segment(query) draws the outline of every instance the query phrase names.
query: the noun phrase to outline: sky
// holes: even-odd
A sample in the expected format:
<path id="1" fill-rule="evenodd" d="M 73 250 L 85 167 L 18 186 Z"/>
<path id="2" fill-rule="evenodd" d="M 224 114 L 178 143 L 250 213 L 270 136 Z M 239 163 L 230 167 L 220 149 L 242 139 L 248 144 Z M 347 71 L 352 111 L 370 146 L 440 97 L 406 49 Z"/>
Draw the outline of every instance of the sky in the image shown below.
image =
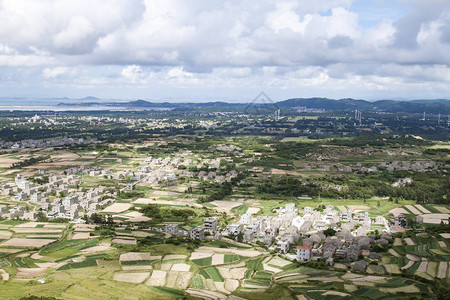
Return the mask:
<path id="1" fill-rule="evenodd" d="M 300 97 L 356 98 L 372 100 L 383 99 L 417 99 L 450 98 L 450 0 L 234 0 L 0 0 L 0 97 L 50 98 L 55 97 L 81 98 L 89 95 L 105 99 L 144 99 L 154 101 L 249 101 L 262 91 L 275 100 Z"/>

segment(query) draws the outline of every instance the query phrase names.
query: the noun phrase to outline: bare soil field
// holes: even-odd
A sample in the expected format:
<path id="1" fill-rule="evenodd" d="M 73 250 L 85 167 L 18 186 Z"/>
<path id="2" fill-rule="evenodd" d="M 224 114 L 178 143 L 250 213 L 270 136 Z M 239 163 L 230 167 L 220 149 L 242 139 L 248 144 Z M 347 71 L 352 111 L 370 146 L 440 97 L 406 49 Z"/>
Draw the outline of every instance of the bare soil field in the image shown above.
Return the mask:
<path id="1" fill-rule="evenodd" d="M 441 221 L 444 220 L 448 220 L 448 219 L 450 216 L 450 214 L 437 214 L 434 213 L 430 214 L 422 214 L 419 216 L 423 217 L 423 223 L 432 224 L 441 224 Z"/>
<path id="2" fill-rule="evenodd" d="M 446 239 L 450 239 L 450 233 L 441 233 L 440 235 L 444 238 Z"/>
<path id="3" fill-rule="evenodd" d="M 342 292 L 332 291 L 326 291 L 326 292 L 321 295 L 324 296 L 328 296 L 328 295 L 332 296 L 336 296 L 345 297 L 350 295 Z"/>
<path id="4" fill-rule="evenodd" d="M 43 228 L 57 228 L 64 229 L 68 226 L 64 224 L 45 224 Z"/>
<path id="5" fill-rule="evenodd" d="M 36 222 L 28 222 L 26 223 L 20 224 L 15 226 L 15 228 L 33 228 L 39 225 L 44 225 L 48 223 Z"/>
<path id="6" fill-rule="evenodd" d="M 202 259 L 203 258 L 211 257 L 214 254 L 211 252 L 193 252 L 192 254 L 191 252 L 190 260 Z"/>
<path id="7" fill-rule="evenodd" d="M 153 269 L 152 266 L 122 266 L 122 270 L 126 271 L 130 271 L 145 270 L 151 270 Z"/>
<path id="8" fill-rule="evenodd" d="M 392 209 L 388 212 L 394 215 L 395 216 L 399 215 L 400 214 L 408 214 L 410 213 L 403 208 L 396 208 Z"/>
<path id="9" fill-rule="evenodd" d="M 246 213 L 249 214 L 257 214 L 260 210 L 260 208 L 253 207 L 249 207 Z"/>
<path id="10" fill-rule="evenodd" d="M 12 228 L 12 230 L 16 233 L 42 233 L 46 234 L 53 233 L 62 233 L 62 230 L 60 229 L 54 229 L 36 228 Z"/>
<path id="11" fill-rule="evenodd" d="M 421 272 L 425 273 L 427 269 L 428 263 L 428 261 L 422 261 L 417 270 L 417 272 Z"/>
<path id="12" fill-rule="evenodd" d="M 381 292 L 388 293 L 419 293 L 420 291 L 420 290 L 417 286 L 413 285 L 407 285 L 409 286 L 399 287 L 395 288 L 391 287 L 388 288 L 382 287 L 379 289 Z"/>
<path id="13" fill-rule="evenodd" d="M 90 237 L 90 233 L 88 232 L 78 232 L 73 235 L 71 239 L 73 240 L 84 239 L 89 239 Z"/>
<path id="14" fill-rule="evenodd" d="M 131 244 L 135 245 L 137 243 L 136 239 L 128 239 L 120 238 L 116 238 L 112 240 L 112 243 L 121 244 Z"/>
<path id="15" fill-rule="evenodd" d="M 12 232 L 10 231 L 0 231 L 0 239 L 8 239 L 12 236 Z"/>
<path id="16" fill-rule="evenodd" d="M 171 260 L 182 259 L 186 259 L 187 257 L 187 255 L 167 255 L 162 259 L 165 260 Z"/>
<path id="17" fill-rule="evenodd" d="M 211 291 L 194 289 L 190 288 L 191 289 L 186 290 L 186 292 L 194 297 L 202 299 L 216 299 L 220 300 L 229 298 L 227 296 L 220 293 Z"/>
<path id="18" fill-rule="evenodd" d="M 227 291 L 231 293 L 235 291 L 239 286 L 239 281 L 235 279 L 225 279 L 225 281 L 224 286 Z"/>
<path id="19" fill-rule="evenodd" d="M 44 276 L 46 273 L 47 268 L 17 268 L 18 272 L 16 273 L 16 277 L 23 278 L 35 278 Z"/>
<path id="20" fill-rule="evenodd" d="M 175 286 L 177 288 L 183 290 L 187 288 L 189 284 L 190 279 L 192 275 L 192 273 L 190 272 L 179 272 L 179 273 Z"/>
<path id="21" fill-rule="evenodd" d="M 360 275 L 356 277 L 350 278 L 344 278 L 345 276 L 345 275 L 341 278 L 348 279 L 353 282 L 374 282 L 385 283 L 386 281 L 389 277 L 377 276 L 368 276 Z"/>
<path id="22" fill-rule="evenodd" d="M 411 245 L 413 246 L 417 244 L 410 238 L 404 238 L 404 241 L 406 244 L 411 246 Z"/>
<path id="23" fill-rule="evenodd" d="M 129 209 L 132 205 L 128 203 L 113 203 L 113 204 L 105 208 L 102 212 L 111 213 L 120 213 L 125 211 Z"/>
<path id="24" fill-rule="evenodd" d="M 272 273 L 277 273 L 282 271 L 282 269 L 280 269 L 270 266 L 267 264 L 263 264 L 263 267 L 265 271 L 274 272 Z"/>
<path id="25" fill-rule="evenodd" d="M 186 206 L 203 207 L 203 206 L 199 204 L 194 202 L 178 201 L 159 200 L 155 200 L 146 198 L 139 198 L 132 203 L 137 204 L 158 204 L 167 205 L 182 206 Z"/>
<path id="26" fill-rule="evenodd" d="M 437 274 L 437 278 L 438 278 L 442 279 L 447 277 L 448 263 L 449 262 L 440 262 L 439 265 L 438 273 Z"/>
<path id="27" fill-rule="evenodd" d="M 111 244 L 106 242 L 103 242 L 98 245 L 93 247 L 92 247 L 81 250 L 82 253 L 91 253 L 104 251 L 116 249 L 117 248 L 111 247 Z"/>
<path id="28" fill-rule="evenodd" d="M 129 252 L 120 255 L 119 259 L 121 262 L 124 261 L 136 261 L 149 260 L 151 259 L 151 255 L 150 252 Z"/>
<path id="29" fill-rule="evenodd" d="M 405 205 L 406 208 L 414 214 L 417 215 L 419 215 L 423 213 L 421 212 L 412 205 Z"/>
<path id="30" fill-rule="evenodd" d="M 17 238 L 13 238 L 11 239 L 6 241 L 0 244 L 1 247 L 9 246 L 16 247 L 34 247 L 39 248 L 44 246 L 55 241 L 54 239 L 33 239 Z"/>
<path id="31" fill-rule="evenodd" d="M 5 248 L 0 248 L 0 253 L 13 253 L 11 254 L 23 251 L 23 249 L 17 249 Z M 1 244 L 0 246 L 1 247 Z"/>
<path id="32" fill-rule="evenodd" d="M 162 263 L 160 267 L 161 270 L 164 271 L 170 271 L 171 269 L 173 264 L 171 263 Z"/>
<path id="33" fill-rule="evenodd" d="M 166 280 L 167 272 L 159 270 L 154 270 L 151 275 L 151 276 L 146 283 L 147 285 L 152 286 L 164 286 L 166 282 Z"/>
<path id="34" fill-rule="evenodd" d="M 233 208 L 239 206 L 243 204 L 243 202 L 239 201 L 233 202 L 235 201 L 226 201 L 216 200 L 209 203 L 212 204 L 216 206 L 218 210 L 228 212 Z"/>
<path id="35" fill-rule="evenodd" d="M 348 205 L 348 207 L 354 211 L 358 210 L 359 211 L 366 211 L 370 209 L 370 207 L 365 205 Z"/>
<path id="36" fill-rule="evenodd" d="M 212 263 L 210 264 L 214 265 L 217 265 L 224 264 L 224 254 L 214 254 L 212 257 Z"/>
<path id="37" fill-rule="evenodd" d="M 423 260 L 421 258 L 421 257 L 411 254 L 406 254 L 406 258 L 414 262 L 419 261 Z"/>
<path id="38" fill-rule="evenodd" d="M 159 191 L 154 191 L 153 190 L 152 195 L 168 197 L 176 197 L 180 195 L 180 193 L 176 192 L 167 191 L 163 191 L 157 190 Z"/>
<path id="39" fill-rule="evenodd" d="M 138 284 L 143 282 L 149 277 L 150 273 L 148 272 L 143 272 L 139 273 L 138 272 L 134 273 L 115 273 L 113 277 L 114 280 L 117 281 L 123 282 L 132 283 Z"/>
<path id="40" fill-rule="evenodd" d="M 96 226 L 97 225 L 85 224 L 75 224 L 73 227 L 75 232 L 82 231 L 94 231 Z"/>
<path id="41" fill-rule="evenodd" d="M 434 208 L 440 212 L 443 213 L 450 213 L 450 210 L 445 207 L 441 206 L 436 206 L 435 204 Z"/>
<path id="42" fill-rule="evenodd" d="M 413 266 L 415 262 L 413 261 L 409 261 L 406 265 L 401 268 L 401 270 L 406 270 Z"/>
<path id="43" fill-rule="evenodd" d="M 7 273 L 4 269 L 0 269 L 0 276 L 2 280 L 7 281 L 9 280 L 9 273 Z"/>
<path id="44" fill-rule="evenodd" d="M 425 208 L 421 205 L 414 205 L 417 209 L 421 211 L 422 213 L 427 214 L 432 213 L 427 209 Z"/>
<path id="45" fill-rule="evenodd" d="M 176 263 L 172 265 L 171 271 L 173 271 L 188 272 L 190 269 L 190 265 L 183 263 Z"/>
<path id="46" fill-rule="evenodd" d="M 287 265 L 291 264 L 291 262 L 286 260 L 279 257 L 273 257 L 268 263 L 276 266 L 283 267 Z"/>
<path id="47" fill-rule="evenodd" d="M 399 246 L 403 245 L 402 240 L 401 238 L 395 238 L 393 245 L 394 246 Z"/>
<path id="48" fill-rule="evenodd" d="M 122 215 L 129 218 L 128 221 L 133 222 L 143 222 L 150 221 L 151 219 L 151 218 L 144 216 L 142 213 L 135 211 L 131 212 Z"/>
<path id="49" fill-rule="evenodd" d="M 202 246 L 197 249 L 197 252 L 216 253 L 231 253 L 242 256 L 249 257 L 254 257 L 262 254 L 262 252 L 254 250 L 242 250 L 238 249 L 222 248 L 211 247 L 203 246 Z"/>

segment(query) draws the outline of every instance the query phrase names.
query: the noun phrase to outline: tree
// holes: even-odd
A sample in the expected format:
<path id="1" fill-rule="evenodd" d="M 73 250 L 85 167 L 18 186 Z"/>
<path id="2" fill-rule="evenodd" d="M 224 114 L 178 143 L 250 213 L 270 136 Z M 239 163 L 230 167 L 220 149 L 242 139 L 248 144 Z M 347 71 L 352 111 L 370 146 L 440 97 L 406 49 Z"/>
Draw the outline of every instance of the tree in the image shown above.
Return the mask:
<path id="1" fill-rule="evenodd" d="M 336 230 L 334 230 L 334 229 L 330 227 L 323 231 L 323 234 L 328 237 L 329 236 L 334 236 L 336 234 Z"/>

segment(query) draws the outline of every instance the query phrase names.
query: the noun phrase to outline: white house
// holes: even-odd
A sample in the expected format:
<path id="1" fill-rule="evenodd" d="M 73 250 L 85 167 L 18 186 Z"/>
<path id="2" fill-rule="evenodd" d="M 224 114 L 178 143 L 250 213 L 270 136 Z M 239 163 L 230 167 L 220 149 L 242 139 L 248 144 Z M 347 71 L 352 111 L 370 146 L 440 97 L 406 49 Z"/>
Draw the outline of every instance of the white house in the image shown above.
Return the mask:
<path id="1" fill-rule="evenodd" d="M 312 245 L 310 244 L 306 244 L 308 245 L 298 246 L 297 249 L 297 260 L 300 261 L 309 261 L 311 258 L 311 251 Z"/>
<path id="2" fill-rule="evenodd" d="M 313 210 L 313 208 L 311 207 L 305 207 L 304 210 L 304 214 L 311 214 Z"/>
<path id="3" fill-rule="evenodd" d="M 247 213 L 242 215 L 239 222 L 242 224 L 246 224 L 247 225 L 252 224 L 252 215 Z"/>

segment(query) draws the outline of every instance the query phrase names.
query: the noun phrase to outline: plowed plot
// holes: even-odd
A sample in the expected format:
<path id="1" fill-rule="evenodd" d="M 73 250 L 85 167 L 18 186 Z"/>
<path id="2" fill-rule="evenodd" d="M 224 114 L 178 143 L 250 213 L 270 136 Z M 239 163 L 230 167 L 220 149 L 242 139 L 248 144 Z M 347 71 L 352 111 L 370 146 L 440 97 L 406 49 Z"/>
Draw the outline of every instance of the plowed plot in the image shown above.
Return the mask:
<path id="1" fill-rule="evenodd" d="M 90 237 L 90 236 L 89 232 L 79 232 L 81 233 L 76 233 L 72 236 L 72 240 L 85 239 L 89 239 Z"/>
<path id="2" fill-rule="evenodd" d="M 102 212 L 117 213 L 123 212 L 127 210 L 131 207 L 131 204 L 127 203 L 115 203 L 110 206 L 104 209 Z"/>
<path id="3" fill-rule="evenodd" d="M 405 205 L 406 208 L 414 214 L 419 215 L 423 213 L 418 210 L 412 205 Z"/>
<path id="4" fill-rule="evenodd" d="M 151 260 L 151 257 L 150 252 L 129 252 L 127 253 L 121 254 L 119 259 L 121 262 L 124 261 L 134 261 Z"/>
<path id="5" fill-rule="evenodd" d="M 39 248 L 44 246 L 55 241 L 54 239 L 35 239 L 15 238 L 10 239 L 10 240 L 3 242 L 0 246 L 25 247 L 34 247 Z"/>
<path id="6" fill-rule="evenodd" d="M 147 282 L 146 283 L 147 285 L 152 286 L 164 286 L 166 282 L 166 280 L 167 272 L 158 270 L 154 270 L 151 276 Z"/>
<path id="7" fill-rule="evenodd" d="M 415 207 L 423 213 L 427 214 L 432 213 L 427 209 L 425 208 L 421 205 L 415 205 Z"/>
<path id="8" fill-rule="evenodd" d="M 25 278 L 34 278 L 44 276 L 46 272 L 47 268 L 17 268 L 18 272 L 16 275 L 16 277 Z"/>
<path id="9" fill-rule="evenodd" d="M 134 244 L 135 246 L 136 242 L 136 239 L 119 239 L 117 238 L 112 240 L 112 243 L 121 244 Z"/>
<path id="10" fill-rule="evenodd" d="M 404 240 L 406 244 L 411 246 L 411 245 L 413 246 L 417 244 L 410 238 L 405 238 Z"/>
<path id="11" fill-rule="evenodd" d="M 422 261 L 421 264 L 420 264 L 418 269 L 417 272 L 421 272 L 425 273 L 427 269 L 428 265 L 428 261 Z"/>
<path id="12" fill-rule="evenodd" d="M 442 213 L 450 213 L 450 210 L 445 207 L 441 206 L 434 206 L 435 209 Z"/>
<path id="13" fill-rule="evenodd" d="M 138 284 L 143 282 L 147 279 L 150 274 L 151 273 L 145 272 L 141 273 L 115 273 L 113 279 L 114 277 L 114 280 L 123 282 L 132 283 Z"/>
<path id="14" fill-rule="evenodd" d="M 446 277 L 448 266 L 448 262 L 440 262 L 437 276 L 438 278 L 442 279 Z"/>
<path id="15" fill-rule="evenodd" d="M 450 214 L 424 214 L 420 216 L 423 218 L 423 223 L 432 224 L 441 224 L 442 220 L 448 220 L 448 219 L 450 216 Z"/>
<path id="16" fill-rule="evenodd" d="M 388 212 L 391 213 L 395 216 L 399 215 L 400 214 L 409 214 L 408 211 L 404 210 L 406 209 L 400 208 L 396 208 L 392 209 Z"/>
<path id="17" fill-rule="evenodd" d="M 243 202 L 238 202 L 226 201 L 217 200 L 210 202 L 210 203 L 216 206 L 218 210 L 229 212 L 233 208 L 239 206 L 243 204 Z"/>
<path id="18" fill-rule="evenodd" d="M 187 272 L 190 270 L 190 266 L 188 264 L 182 263 L 176 263 L 175 265 L 174 263 L 171 269 L 172 271 L 176 271 Z"/>

